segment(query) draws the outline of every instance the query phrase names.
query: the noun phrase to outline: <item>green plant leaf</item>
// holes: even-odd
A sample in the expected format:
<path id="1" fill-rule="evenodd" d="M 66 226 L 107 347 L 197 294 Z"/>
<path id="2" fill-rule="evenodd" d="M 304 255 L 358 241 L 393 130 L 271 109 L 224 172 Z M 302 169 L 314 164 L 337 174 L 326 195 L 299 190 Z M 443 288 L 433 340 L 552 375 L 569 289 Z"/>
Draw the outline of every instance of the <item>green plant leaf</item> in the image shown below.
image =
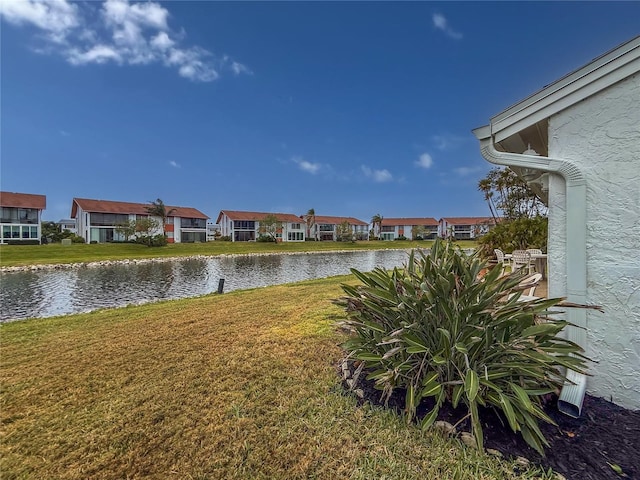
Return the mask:
<path id="1" fill-rule="evenodd" d="M 479 379 L 477 374 L 473 369 L 468 369 L 466 374 L 464 382 L 464 386 L 467 398 L 468 398 L 469 402 L 474 402 L 479 389 Z"/>

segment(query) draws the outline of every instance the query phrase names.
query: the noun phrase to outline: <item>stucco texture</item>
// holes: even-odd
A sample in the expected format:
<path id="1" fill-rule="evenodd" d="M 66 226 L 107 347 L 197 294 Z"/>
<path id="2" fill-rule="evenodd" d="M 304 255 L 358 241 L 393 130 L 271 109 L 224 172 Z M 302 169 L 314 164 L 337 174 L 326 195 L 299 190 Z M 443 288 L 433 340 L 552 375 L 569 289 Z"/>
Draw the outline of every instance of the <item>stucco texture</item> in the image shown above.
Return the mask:
<path id="1" fill-rule="evenodd" d="M 586 179 L 587 189 L 587 303 L 604 307 L 604 314 L 590 309 L 587 314 L 587 355 L 597 362 L 591 365 L 592 377 L 588 378 L 587 389 L 589 393 L 608 399 L 627 408 L 640 409 L 640 102 L 640 76 L 636 74 L 552 116 L 549 125 L 549 157 L 571 160 L 580 167 Z M 566 199 L 564 178 L 551 174 L 549 185 L 549 296 L 566 296 L 566 250 L 572 246 L 566 244 Z"/>

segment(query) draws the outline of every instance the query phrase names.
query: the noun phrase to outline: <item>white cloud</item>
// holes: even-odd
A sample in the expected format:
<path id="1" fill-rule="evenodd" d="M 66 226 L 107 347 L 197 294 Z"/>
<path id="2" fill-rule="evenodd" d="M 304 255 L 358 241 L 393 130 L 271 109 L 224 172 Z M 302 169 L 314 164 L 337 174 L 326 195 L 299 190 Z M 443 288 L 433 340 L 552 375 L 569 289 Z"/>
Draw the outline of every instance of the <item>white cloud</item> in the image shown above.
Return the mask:
<path id="1" fill-rule="evenodd" d="M 68 137 L 71 135 L 70 133 L 64 130 L 59 130 L 59 133 L 61 136 Z"/>
<path id="2" fill-rule="evenodd" d="M 81 65 L 89 63 L 94 63 L 101 64 L 111 60 L 121 64 L 122 58 L 118 51 L 111 47 L 104 45 L 95 45 L 89 51 L 82 52 L 75 48 L 71 49 L 67 52 L 67 60 L 74 65 Z"/>
<path id="3" fill-rule="evenodd" d="M 68 31 L 78 26 L 80 22 L 77 6 L 64 0 L 52 0 L 45 2 L 34 0 L 3 0 L 0 4 L 0 14 L 10 23 L 20 26 L 26 24 L 30 24 L 53 35 L 49 36 L 50 40 L 60 42 Z"/>
<path id="4" fill-rule="evenodd" d="M 385 169 L 379 170 L 372 169 L 362 164 L 361 169 L 363 173 L 366 177 L 371 179 L 375 182 L 380 183 L 388 182 L 393 180 L 393 176 L 389 171 Z"/>
<path id="5" fill-rule="evenodd" d="M 431 156 L 427 153 L 424 153 L 419 156 L 419 159 L 414 163 L 418 166 L 425 169 L 429 169 L 433 164 L 433 160 Z"/>
<path id="6" fill-rule="evenodd" d="M 458 40 L 462 39 L 463 37 L 462 33 L 456 31 L 449 26 L 447 19 L 443 15 L 438 13 L 434 13 L 432 17 L 434 27 L 442 31 L 447 35 L 452 38 Z"/>
<path id="7" fill-rule="evenodd" d="M 177 34 L 167 25 L 171 15 L 166 8 L 153 1 L 131 3 L 127 0 L 107 0 L 102 3 L 97 23 L 86 21 L 90 15 L 88 9 L 96 9 L 91 2 L 73 4 L 66 0 L 50 0 L 46 2 L 31 0 L 0 0 L 0 14 L 9 22 L 18 26 L 30 24 L 44 32 L 45 48 L 35 48 L 38 53 L 46 54 L 57 53 L 72 65 L 102 64 L 111 62 L 120 65 L 143 65 L 159 63 L 177 70 L 179 75 L 192 81 L 209 82 L 216 80 L 223 69 L 236 75 L 253 73 L 249 68 L 225 55 L 217 57 L 206 49 L 198 46 L 186 47 L 179 45 L 185 35 L 183 31 Z"/>
<path id="8" fill-rule="evenodd" d="M 472 174 L 476 173 L 482 170 L 482 168 L 480 167 L 459 167 L 454 169 L 454 171 L 457 175 L 462 176 L 468 176 Z"/>
<path id="9" fill-rule="evenodd" d="M 150 42 L 152 46 L 161 50 L 166 50 L 172 47 L 176 43 L 172 40 L 171 40 L 166 32 L 159 32 L 156 36 L 152 38 Z"/>
<path id="10" fill-rule="evenodd" d="M 181 165 L 178 163 L 172 160 L 173 161 L 169 161 L 169 165 L 175 168 L 181 168 Z"/>
<path id="11" fill-rule="evenodd" d="M 459 135 L 444 133 L 446 134 L 434 135 L 433 134 L 432 139 L 435 144 L 435 148 L 441 151 L 451 150 L 457 148 L 466 141 L 470 139 L 470 137 L 466 137 Z"/>
<path id="12" fill-rule="evenodd" d="M 295 157 L 291 160 L 298 165 L 300 169 L 306 172 L 310 173 L 314 175 L 318 173 L 322 169 L 322 165 L 318 163 L 313 163 L 306 160 L 300 157 Z"/>
<path id="13" fill-rule="evenodd" d="M 231 68 L 235 75 L 239 75 L 243 73 L 250 74 L 252 74 L 252 72 L 249 68 L 244 65 L 234 61 L 231 64 Z"/>

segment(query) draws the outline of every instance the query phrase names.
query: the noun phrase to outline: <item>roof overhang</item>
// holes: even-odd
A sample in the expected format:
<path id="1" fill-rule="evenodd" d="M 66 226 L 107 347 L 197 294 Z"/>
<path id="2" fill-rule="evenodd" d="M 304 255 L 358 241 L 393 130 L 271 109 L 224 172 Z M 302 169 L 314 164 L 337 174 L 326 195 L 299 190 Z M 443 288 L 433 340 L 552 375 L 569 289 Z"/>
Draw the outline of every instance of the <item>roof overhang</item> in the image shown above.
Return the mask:
<path id="1" fill-rule="evenodd" d="M 565 76 L 491 118 L 490 124 L 473 130 L 474 135 L 479 139 L 493 137 L 495 143 L 507 143 L 502 147 L 507 147 L 514 141 L 510 138 L 517 134 L 521 140 L 528 140 L 524 148 L 516 153 L 522 153 L 529 143 L 540 154 L 546 154 L 546 130 L 546 124 L 551 116 L 583 100 L 640 71 L 640 35 L 597 58 L 585 66 Z M 512 146 L 519 149 L 522 144 Z M 505 149 L 505 151 L 517 152 L 515 150 Z"/>

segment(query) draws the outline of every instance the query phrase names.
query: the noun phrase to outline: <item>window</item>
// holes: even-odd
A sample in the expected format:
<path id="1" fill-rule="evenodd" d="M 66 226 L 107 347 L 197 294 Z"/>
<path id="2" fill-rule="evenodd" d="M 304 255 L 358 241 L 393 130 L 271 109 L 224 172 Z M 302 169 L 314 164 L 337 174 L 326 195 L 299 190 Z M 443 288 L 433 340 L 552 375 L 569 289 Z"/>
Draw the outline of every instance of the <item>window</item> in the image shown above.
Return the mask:
<path id="1" fill-rule="evenodd" d="M 38 209 L 22 208 L 6 207 L 2 207 L 0 216 L 1 216 L 1 223 L 30 224 L 38 224 Z"/>
<path id="2" fill-rule="evenodd" d="M 395 226 L 382 226 L 381 232 L 395 232 Z"/>
<path id="3" fill-rule="evenodd" d="M 98 213 L 91 213 L 90 216 L 91 225 L 96 226 L 114 226 L 127 223 L 129 220 L 129 214 Z"/>
<path id="4" fill-rule="evenodd" d="M 36 226 L 31 226 L 30 229 L 30 238 L 35 239 L 39 238 L 38 237 L 38 227 Z"/>
<path id="5" fill-rule="evenodd" d="M 291 229 L 296 230 L 300 230 L 300 228 L 301 230 L 300 223 L 292 223 L 291 225 Z"/>
<path id="6" fill-rule="evenodd" d="M 234 230 L 255 230 L 255 221 L 235 221 L 234 220 L 233 225 Z"/>
<path id="7" fill-rule="evenodd" d="M 11 238 L 11 226 L 4 225 L 3 228 L 2 236 L 6 239 Z"/>
<path id="8" fill-rule="evenodd" d="M 288 232 L 288 241 L 301 241 L 305 238 L 303 238 L 303 233 L 301 232 Z"/>
<path id="9" fill-rule="evenodd" d="M 181 218 L 181 228 L 200 228 L 205 229 L 206 227 L 206 220 L 204 219 L 192 218 Z"/>
<path id="10" fill-rule="evenodd" d="M 206 241 L 206 233 L 204 232 L 182 232 L 181 237 L 181 242 L 185 243 L 204 242 Z"/>

